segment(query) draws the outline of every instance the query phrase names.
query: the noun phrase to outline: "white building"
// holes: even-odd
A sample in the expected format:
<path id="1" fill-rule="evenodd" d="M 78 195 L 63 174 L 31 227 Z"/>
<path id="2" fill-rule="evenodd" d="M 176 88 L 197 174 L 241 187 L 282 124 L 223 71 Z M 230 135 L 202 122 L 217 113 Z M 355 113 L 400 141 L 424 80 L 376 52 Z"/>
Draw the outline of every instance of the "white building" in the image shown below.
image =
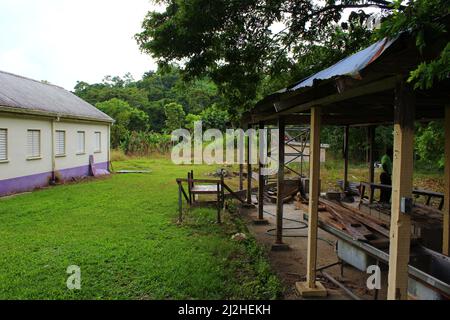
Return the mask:
<path id="1" fill-rule="evenodd" d="M 113 119 L 99 110 L 63 88 L 0 71 L 0 196 L 26 191 L 45 186 L 54 181 L 66 181 L 76 177 L 91 175 L 97 172 L 105 172 L 109 170 L 110 150 L 109 140 L 110 129 Z M 94 165 L 90 166 L 90 158 Z"/>

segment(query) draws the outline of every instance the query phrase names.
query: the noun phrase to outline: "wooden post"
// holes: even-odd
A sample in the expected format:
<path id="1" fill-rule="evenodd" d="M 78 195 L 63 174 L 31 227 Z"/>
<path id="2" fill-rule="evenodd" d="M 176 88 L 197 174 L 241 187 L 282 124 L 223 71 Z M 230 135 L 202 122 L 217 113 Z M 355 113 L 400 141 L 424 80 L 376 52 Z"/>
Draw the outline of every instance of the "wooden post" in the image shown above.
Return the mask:
<path id="1" fill-rule="evenodd" d="M 345 126 L 344 135 L 344 161 L 344 176 L 343 187 L 345 193 L 348 189 L 348 174 L 349 156 L 349 125 Z"/>
<path id="2" fill-rule="evenodd" d="M 276 214 L 276 239 L 275 243 L 272 247 L 272 250 L 285 250 L 289 248 L 288 245 L 283 243 L 283 204 L 284 182 L 284 174 L 285 152 L 285 119 L 282 115 L 278 119 L 278 128 L 279 132 L 278 141 L 278 161 L 277 184 L 277 191 Z"/>
<path id="3" fill-rule="evenodd" d="M 239 191 L 243 191 L 243 180 L 244 180 L 243 176 L 245 157 L 245 136 L 243 135 L 239 135 L 237 143 L 238 149 L 238 155 L 237 155 L 239 163 Z"/>
<path id="4" fill-rule="evenodd" d="M 182 189 L 181 182 L 178 182 L 178 196 L 179 212 L 179 221 L 181 224 L 182 220 Z"/>
<path id="5" fill-rule="evenodd" d="M 248 206 L 252 205 L 251 193 L 252 183 L 252 175 L 251 154 L 251 142 L 252 144 L 251 138 L 249 133 L 246 138 L 247 142 L 247 191 L 246 202 Z M 252 129 L 251 125 L 248 125 L 247 129 Z"/>
<path id="6" fill-rule="evenodd" d="M 188 183 L 187 181 L 188 187 L 189 201 L 189 205 L 192 205 L 192 198 L 191 185 L 191 181 L 192 177 L 191 176 L 191 172 L 188 172 Z"/>
<path id="7" fill-rule="evenodd" d="M 264 152 L 265 150 L 264 146 L 268 146 L 267 141 L 267 137 L 261 133 L 265 132 L 264 131 L 264 122 L 259 122 L 259 150 L 258 173 L 259 178 L 258 181 L 258 218 L 253 222 L 256 224 L 268 224 L 268 221 L 264 219 L 264 187 L 265 183 L 264 176 L 262 173 L 263 167 L 262 161 L 265 156 Z"/>
<path id="8" fill-rule="evenodd" d="M 369 148 L 368 152 L 369 158 L 368 156 L 369 168 L 369 183 L 371 184 L 375 182 L 374 158 L 375 133 L 376 126 L 369 126 L 368 129 L 368 144 Z M 372 185 L 369 190 L 369 203 L 373 203 L 374 191 L 372 187 Z"/>
<path id="9" fill-rule="evenodd" d="M 240 191 L 243 190 L 243 172 L 244 166 L 243 164 L 239 164 L 239 189 Z"/>
<path id="10" fill-rule="evenodd" d="M 316 280 L 317 248 L 318 222 L 318 209 L 320 190 L 319 191 L 320 171 L 320 136 L 321 120 L 319 107 L 313 107 L 311 110 L 311 116 L 310 153 L 309 201 L 308 225 L 309 223 L 308 232 L 307 261 L 307 273 L 306 282 L 297 282 L 296 287 L 299 293 L 304 297 L 311 296 L 326 296 L 327 292 L 324 286 Z"/>
<path id="11" fill-rule="evenodd" d="M 276 232 L 276 244 L 283 244 L 282 238 L 283 218 L 283 202 L 284 180 L 284 173 L 285 151 L 285 121 L 284 117 L 279 117 L 278 122 L 279 135 L 278 142 L 278 151 L 279 157 L 278 161 L 277 184 L 277 200 L 276 215 L 277 219 Z"/>
<path id="12" fill-rule="evenodd" d="M 217 185 L 217 223 L 220 224 L 221 222 L 221 208 L 223 207 L 222 203 L 221 194 L 221 186 L 222 184 L 218 182 Z"/>
<path id="13" fill-rule="evenodd" d="M 450 105 L 447 105 L 445 109 L 445 171 L 445 175 L 444 182 L 445 180 L 444 193 L 444 200 L 443 223 L 443 254 L 449 256 L 450 254 L 450 198 L 450 135 Z"/>
<path id="14" fill-rule="evenodd" d="M 414 122 L 415 109 L 413 92 L 411 88 L 402 81 L 397 85 L 395 93 L 394 118 L 394 142 L 392 199 L 391 212 L 390 235 L 389 268 L 387 298 L 390 300 L 407 300 L 408 272 L 408 267 L 410 252 L 410 247 L 411 225 L 410 212 L 402 212 L 402 201 L 412 199 L 413 177 Z M 406 209 L 403 211 L 410 211 Z"/>

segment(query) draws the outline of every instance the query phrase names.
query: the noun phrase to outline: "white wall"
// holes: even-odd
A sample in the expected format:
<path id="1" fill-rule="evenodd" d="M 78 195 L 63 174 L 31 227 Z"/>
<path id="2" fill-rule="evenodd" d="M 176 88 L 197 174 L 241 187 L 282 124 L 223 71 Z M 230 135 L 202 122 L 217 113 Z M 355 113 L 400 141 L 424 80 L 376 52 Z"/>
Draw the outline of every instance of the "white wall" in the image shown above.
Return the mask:
<path id="1" fill-rule="evenodd" d="M 52 123 L 50 119 L 45 119 L 33 118 L 26 115 L 11 116 L 13 115 L 0 114 L 0 128 L 4 128 L 8 130 L 8 162 L 0 162 L 0 180 L 26 176 L 35 174 L 52 172 L 52 148 L 51 133 Z M 55 123 L 55 130 L 66 130 L 66 155 L 55 159 L 56 170 L 59 170 L 83 166 L 89 164 L 89 155 L 93 154 L 96 163 L 107 162 L 108 160 L 109 148 L 108 133 L 109 128 L 108 124 L 81 122 L 75 122 L 61 121 Z M 27 160 L 27 129 L 37 129 L 41 130 L 41 158 L 36 160 Z M 84 155 L 77 155 L 77 131 L 85 131 L 85 149 L 86 151 Z M 95 130 L 101 132 L 101 153 L 94 153 L 94 145 L 95 147 L 94 134 Z"/>
<path id="2" fill-rule="evenodd" d="M 51 122 L 47 120 L 41 120 L 7 117 L 0 115 L 0 128 L 7 129 L 8 145 L 7 143 L 8 162 L 4 162 L 0 163 L 0 180 L 31 175 L 39 173 L 49 172 L 52 170 L 51 147 Z M 33 160 L 27 160 L 27 129 L 37 129 L 41 130 L 41 159 Z"/>
<path id="3" fill-rule="evenodd" d="M 99 163 L 108 162 L 108 126 L 100 124 L 77 123 L 65 122 L 55 122 L 55 130 L 64 130 L 66 133 L 66 156 L 62 157 L 56 157 L 56 170 L 59 170 L 83 166 L 89 164 L 89 155 L 94 155 L 94 162 Z M 79 131 L 85 131 L 85 154 L 81 155 L 77 153 L 78 146 L 77 133 Z M 95 149 L 95 132 L 101 132 L 101 152 L 97 153 L 94 153 Z"/>

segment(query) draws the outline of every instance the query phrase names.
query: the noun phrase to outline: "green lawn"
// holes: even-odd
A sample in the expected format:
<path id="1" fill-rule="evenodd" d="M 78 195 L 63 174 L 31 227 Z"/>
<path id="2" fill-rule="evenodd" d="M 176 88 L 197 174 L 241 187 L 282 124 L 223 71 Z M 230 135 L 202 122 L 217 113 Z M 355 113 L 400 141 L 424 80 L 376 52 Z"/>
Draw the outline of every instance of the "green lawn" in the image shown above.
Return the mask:
<path id="1" fill-rule="evenodd" d="M 0 299 L 177 299 L 276 298 L 280 292 L 280 285 L 277 279 L 271 272 L 263 251 L 251 239 L 241 244 L 230 240 L 231 234 L 246 230 L 240 219 L 229 217 L 221 227 L 215 223 L 216 209 L 198 209 L 189 213 L 185 223 L 177 225 L 177 196 L 176 177 L 184 177 L 191 167 L 174 165 L 168 160 L 161 158 L 152 160 L 128 160 L 113 163 L 115 169 L 143 168 L 152 170 L 151 174 L 114 175 L 109 178 L 55 187 L 0 200 Z M 70 265 L 78 265 L 81 269 L 81 290 L 68 290 L 66 286 L 66 268 Z M 196 166 L 197 178 L 202 173 L 214 171 L 214 167 Z"/>

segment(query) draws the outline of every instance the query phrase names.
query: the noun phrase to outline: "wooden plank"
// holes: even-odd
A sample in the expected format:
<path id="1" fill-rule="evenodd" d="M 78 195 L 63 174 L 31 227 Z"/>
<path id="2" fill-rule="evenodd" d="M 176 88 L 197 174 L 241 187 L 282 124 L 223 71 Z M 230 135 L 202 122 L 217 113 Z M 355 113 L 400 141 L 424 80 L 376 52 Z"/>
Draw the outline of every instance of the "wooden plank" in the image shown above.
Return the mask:
<path id="1" fill-rule="evenodd" d="M 220 190 L 220 182 L 215 182 L 218 184 L 214 185 L 195 185 L 195 187 L 190 191 L 194 194 L 209 193 L 215 193 Z"/>
<path id="2" fill-rule="evenodd" d="M 343 225 L 348 233 L 352 236 L 352 238 L 359 241 L 363 241 L 367 242 L 368 240 L 358 229 L 354 224 L 349 221 L 346 217 L 333 208 L 329 206 L 327 206 L 327 210 L 331 215 L 332 213 L 333 217 Z"/>
<path id="3" fill-rule="evenodd" d="M 383 235 L 387 237 L 391 236 L 390 235 L 389 229 L 383 227 L 384 223 L 383 221 L 374 221 L 374 219 L 370 217 L 364 216 L 357 209 L 351 208 L 348 205 L 342 204 L 346 209 L 351 211 L 354 213 L 352 217 L 357 220 L 376 231 Z"/>
<path id="4" fill-rule="evenodd" d="M 414 211 L 412 211 L 416 214 L 422 214 L 435 218 L 442 220 L 443 213 L 444 212 L 434 207 L 429 206 L 418 203 L 415 203 L 414 206 Z"/>
<path id="5" fill-rule="evenodd" d="M 443 254 L 450 256 L 450 138 L 450 105 L 447 105 L 445 109 L 445 165 L 445 180 L 444 193 L 443 226 Z"/>
<path id="6" fill-rule="evenodd" d="M 238 193 L 234 192 L 229 186 L 224 183 L 223 184 L 223 188 L 228 191 L 231 195 L 242 203 L 245 203 L 245 200 L 242 198 L 241 197 Z"/>
<path id="7" fill-rule="evenodd" d="M 215 183 L 220 182 L 220 179 L 191 179 L 177 178 L 176 181 L 179 182 L 189 182 L 194 183 L 192 182 L 198 183 L 202 183 L 217 184 Z"/>
<path id="8" fill-rule="evenodd" d="M 279 137 L 278 138 L 278 161 L 277 184 L 277 204 L 276 215 L 276 244 L 282 244 L 283 242 L 282 236 L 283 230 L 283 206 L 284 176 L 285 147 L 285 121 L 284 117 L 279 117 L 278 120 Z"/>
<path id="9" fill-rule="evenodd" d="M 410 253 L 411 225 L 411 220 L 408 214 L 401 212 L 401 204 L 402 198 L 412 198 L 413 178 L 414 121 L 414 111 L 415 109 L 413 93 L 411 88 L 402 81 L 397 85 L 395 93 L 394 115 L 394 142 L 392 200 L 391 213 L 388 285 L 387 300 L 406 300 L 408 297 L 407 291 L 408 283 L 408 265 Z"/>
<path id="10" fill-rule="evenodd" d="M 327 211 L 333 210 L 334 213 L 339 216 L 339 217 L 344 224 L 349 225 L 349 232 L 355 231 L 355 236 L 359 234 L 363 236 L 367 239 L 373 238 L 374 234 L 364 226 L 362 222 L 355 218 L 355 214 L 351 211 L 343 207 L 339 204 L 330 201 L 324 200 L 320 200 L 320 202 L 325 204 Z"/>
<path id="11" fill-rule="evenodd" d="M 320 113 L 321 111 L 319 107 L 314 107 L 311 109 L 310 140 L 310 162 L 309 197 L 308 245 L 307 250 L 307 276 L 306 281 L 309 288 L 315 288 L 316 286 L 317 245 L 318 225 L 319 186 L 320 174 L 320 134 L 321 126 L 320 119 L 321 121 Z"/>
<path id="12" fill-rule="evenodd" d="M 182 193 L 184 196 L 185 200 L 189 203 L 191 203 L 188 201 L 190 201 L 188 196 L 185 191 L 181 183 L 179 183 L 179 184 L 181 188 Z"/>
<path id="13" fill-rule="evenodd" d="M 343 231 L 345 230 L 345 226 L 341 223 L 335 219 L 333 217 L 330 213 L 326 211 L 322 211 L 319 215 L 319 220 L 324 223 L 330 225 L 335 228 L 340 230 Z"/>

